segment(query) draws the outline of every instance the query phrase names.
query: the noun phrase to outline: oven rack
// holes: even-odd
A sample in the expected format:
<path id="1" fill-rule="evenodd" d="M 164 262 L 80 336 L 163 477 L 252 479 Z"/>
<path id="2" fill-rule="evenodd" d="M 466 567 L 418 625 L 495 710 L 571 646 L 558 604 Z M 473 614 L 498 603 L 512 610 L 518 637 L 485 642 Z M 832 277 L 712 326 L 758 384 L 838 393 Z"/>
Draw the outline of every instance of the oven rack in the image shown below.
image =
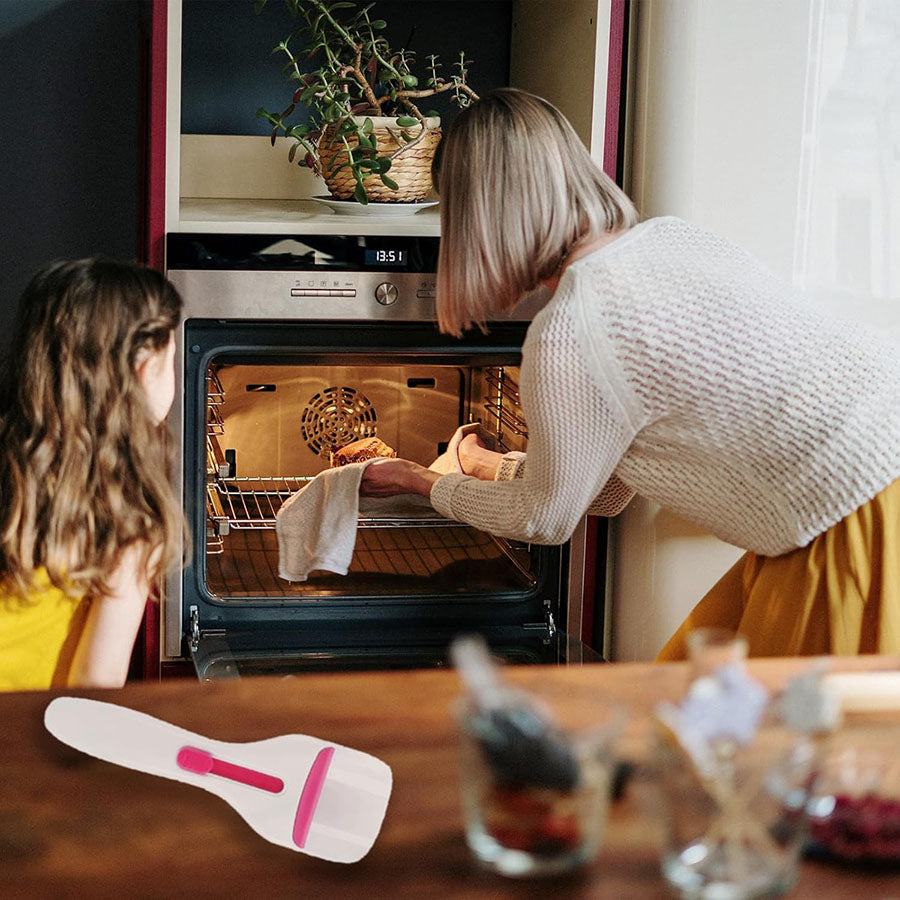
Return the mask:
<path id="1" fill-rule="evenodd" d="M 306 484 L 313 480 L 313 476 L 236 476 L 227 478 L 217 478 L 207 483 L 208 514 L 213 526 L 213 533 L 220 537 L 232 530 L 274 529 L 278 511 L 284 502 Z M 436 528 L 458 526 L 458 522 L 435 515 L 383 516 L 361 515 L 359 519 L 359 528 Z"/>
<path id="2" fill-rule="evenodd" d="M 484 379 L 489 391 L 482 404 L 487 416 L 491 418 L 497 441 L 501 448 L 507 451 L 511 448 L 508 439 L 513 434 L 520 442 L 528 439 L 528 430 L 520 404 L 519 385 L 502 366 L 485 369 Z"/>
<path id="3" fill-rule="evenodd" d="M 207 391 L 207 407 L 208 413 L 206 433 L 208 438 L 224 434 L 224 423 L 220 408 L 224 402 L 224 390 L 217 373 L 210 371 L 207 375 L 206 381 Z"/>
<path id="4" fill-rule="evenodd" d="M 457 523 L 452 527 L 395 530 L 365 529 L 358 533 L 351 563 L 347 575 L 320 572 L 312 582 L 287 583 L 278 576 L 278 547 L 273 530 L 238 530 L 227 538 L 227 551 L 208 557 L 208 586 L 213 595 L 221 599 L 281 597 L 296 600 L 314 600 L 330 596 L 372 592 L 372 576 L 378 576 L 379 589 L 390 593 L 404 590 L 404 580 L 440 577 L 445 588 L 451 593 L 471 587 L 472 579 L 484 578 L 485 567 L 489 567 L 491 579 L 501 577 L 506 589 L 533 588 L 537 582 L 534 573 L 517 558 L 517 549 L 506 541 Z M 510 583 L 510 577 L 518 580 L 518 584 Z"/>
<path id="5" fill-rule="evenodd" d="M 274 531 L 277 511 L 286 500 L 315 476 L 280 476 L 274 477 L 240 476 L 229 478 L 220 478 L 207 483 L 208 508 L 207 555 L 214 556 L 224 553 L 224 538 L 233 530 L 239 532 Z M 361 516 L 357 525 L 361 529 L 403 529 L 409 534 L 413 528 L 421 535 L 428 529 L 442 530 L 447 529 L 469 531 L 469 527 L 457 521 L 431 515 L 399 516 Z M 509 542 L 488 534 L 487 537 L 525 578 L 533 583 L 534 577 L 517 559 Z M 428 549 L 428 545 L 416 549 L 418 556 Z"/>

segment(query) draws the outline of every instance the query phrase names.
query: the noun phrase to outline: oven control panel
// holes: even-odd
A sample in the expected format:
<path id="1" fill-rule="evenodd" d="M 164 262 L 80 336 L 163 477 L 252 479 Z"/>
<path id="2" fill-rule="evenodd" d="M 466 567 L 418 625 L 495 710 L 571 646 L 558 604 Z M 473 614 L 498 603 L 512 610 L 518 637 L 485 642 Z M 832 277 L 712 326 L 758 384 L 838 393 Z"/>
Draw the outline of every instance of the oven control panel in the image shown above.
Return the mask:
<path id="1" fill-rule="evenodd" d="M 262 272 L 176 269 L 168 273 L 185 302 L 185 317 L 241 319 L 352 319 L 432 321 L 436 319 L 436 276 L 432 273 L 355 272 L 319 274 L 296 272 Z"/>
<path id="2" fill-rule="evenodd" d="M 292 299 L 320 301 L 339 299 L 357 299 L 364 307 L 373 301 L 382 307 L 393 307 L 399 304 L 405 310 L 404 318 L 413 313 L 424 314 L 427 319 L 431 317 L 427 309 L 421 307 L 424 300 L 426 307 L 434 302 L 436 295 L 434 275 L 419 273 L 401 273 L 356 272 L 343 274 L 339 277 L 310 277 L 307 272 L 296 278 L 288 290 Z M 373 310 L 374 315 L 380 314 Z"/>
<path id="3" fill-rule="evenodd" d="M 167 237 L 167 275 L 179 290 L 185 303 L 184 318 L 304 320 L 436 321 L 436 271 L 440 238 L 384 234 L 372 235 L 344 234 L 248 235 L 176 233 Z M 537 309 L 525 302 L 508 317 L 515 320 L 530 320 Z"/>

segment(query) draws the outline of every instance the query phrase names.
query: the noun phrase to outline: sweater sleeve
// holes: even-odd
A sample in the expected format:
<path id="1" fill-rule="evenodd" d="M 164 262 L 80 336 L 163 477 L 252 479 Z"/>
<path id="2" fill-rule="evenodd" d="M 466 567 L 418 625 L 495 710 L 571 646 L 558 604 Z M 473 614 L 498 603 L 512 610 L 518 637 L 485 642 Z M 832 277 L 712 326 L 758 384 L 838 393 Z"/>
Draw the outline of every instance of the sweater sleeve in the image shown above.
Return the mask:
<path id="1" fill-rule="evenodd" d="M 618 515 L 628 504 L 634 496 L 635 492 L 614 473 L 604 486 L 600 493 L 593 499 L 587 511 L 589 515 L 612 517 Z M 501 458 L 495 478 L 498 481 L 524 478 L 527 464 L 526 454 L 518 451 L 510 451 Z"/>
<path id="2" fill-rule="evenodd" d="M 521 403 L 529 429 L 528 461 L 523 478 L 490 482 L 456 473 L 439 478 L 431 489 L 431 505 L 445 516 L 469 524 L 496 535 L 527 542 L 556 545 L 568 539 L 594 499 L 599 496 L 635 435 L 629 423 L 613 412 L 622 407 L 609 394 L 610 388 L 597 382 L 582 356 L 583 343 L 576 340 L 569 317 L 558 315 L 526 339 L 520 378 Z"/>

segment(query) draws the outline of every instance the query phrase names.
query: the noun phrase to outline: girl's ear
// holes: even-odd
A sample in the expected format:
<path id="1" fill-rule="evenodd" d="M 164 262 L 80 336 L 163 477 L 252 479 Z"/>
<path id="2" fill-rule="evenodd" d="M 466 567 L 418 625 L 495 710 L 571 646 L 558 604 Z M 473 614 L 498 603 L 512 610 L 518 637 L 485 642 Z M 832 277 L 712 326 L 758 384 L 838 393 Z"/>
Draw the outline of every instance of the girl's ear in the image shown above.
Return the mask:
<path id="1" fill-rule="evenodd" d="M 139 351 L 135 363 L 135 375 L 144 392 L 152 418 L 157 424 L 166 418 L 174 397 L 174 334 L 171 334 L 167 345 L 158 350 L 143 349 Z"/>
<path id="2" fill-rule="evenodd" d="M 149 394 L 152 390 L 159 367 L 159 357 L 163 351 L 154 351 L 148 348 L 141 348 L 137 353 L 134 365 L 135 376 L 145 393 Z"/>

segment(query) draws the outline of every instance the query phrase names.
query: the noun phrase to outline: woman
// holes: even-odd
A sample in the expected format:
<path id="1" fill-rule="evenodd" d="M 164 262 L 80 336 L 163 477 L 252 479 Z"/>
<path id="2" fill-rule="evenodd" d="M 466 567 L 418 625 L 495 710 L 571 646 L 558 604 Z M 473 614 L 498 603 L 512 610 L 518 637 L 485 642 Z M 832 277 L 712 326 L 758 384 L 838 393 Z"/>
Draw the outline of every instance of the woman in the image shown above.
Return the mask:
<path id="1" fill-rule="evenodd" d="M 461 114 L 445 138 L 437 183 L 441 196 L 442 238 L 438 274 L 438 313 L 441 330 L 457 335 L 508 310 L 528 290 L 545 283 L 555 293 L 528 329 L 521 367 L 521 401 L 529 426 L 528 462 L 513 480 L 486 480 L 511 468 L 468 436 L 459 447 L 463 472 L 440 476 L 405 460 L 388 461 L 367 467 L 361 489 L 370 496 L 408 491 L 427 495 L 437 511 L 495 534 L 540 544 L 566 541 L 584 512 L 615 516 L 637 492 L 748 552 L 700 603 L 659 656 L 668 659 L 685 656 L 684 636 L 692 627 L 717 625 L 744 633 L 753 656 L 900 651 L 900 356 L 895 346 L 852 322 L 830 320 L 807 305 L 747 253 L 674 217 L 640 222 L 629 200 L 596 166 L 565 119 L 550 103 L 520 91 L 505 89 L 490 93 Z"/>

